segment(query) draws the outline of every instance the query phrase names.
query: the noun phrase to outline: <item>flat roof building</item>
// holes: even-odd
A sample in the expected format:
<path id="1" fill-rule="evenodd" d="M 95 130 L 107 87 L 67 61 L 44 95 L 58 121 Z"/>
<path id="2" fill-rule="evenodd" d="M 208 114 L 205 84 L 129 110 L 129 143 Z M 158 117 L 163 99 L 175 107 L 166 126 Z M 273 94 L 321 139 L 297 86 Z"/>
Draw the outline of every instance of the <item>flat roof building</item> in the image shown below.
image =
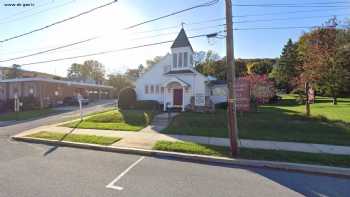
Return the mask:
<path id="1" fill-rule="evenodd" d="M 63 104 L 63 100 L 68 97 L 76 96 L 79 94 L 84 97 L 92 101 L 102 99 L 111 99 L 113 87 L 104 85 L 84 83 L 78 82 L 58 80 L 43 78 L 18 78 L 12 79 L 0 80 L 0 101 L 4 102 L 8 102 L 16 97 L 18 97 L 20 100 L 28 97 L 34 98 L 38 100 L 40 104 L 40 108 L 44 108 L 52 106 L 57 106 Z"/>

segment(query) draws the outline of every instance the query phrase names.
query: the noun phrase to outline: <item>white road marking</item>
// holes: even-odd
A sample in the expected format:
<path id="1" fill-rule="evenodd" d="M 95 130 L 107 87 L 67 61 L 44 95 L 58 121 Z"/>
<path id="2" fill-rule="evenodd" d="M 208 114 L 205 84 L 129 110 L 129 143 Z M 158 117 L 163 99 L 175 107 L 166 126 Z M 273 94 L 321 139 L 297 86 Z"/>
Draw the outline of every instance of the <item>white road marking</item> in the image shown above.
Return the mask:
<path id="1" fill-rule="evenodd" d="M 136 161 L 132 164 L 117 177 L 105 187 L 108 188 L 118 190 L 123 190 L 123 187 L 117 186 L 115 186 L 115 183 L 121 179 L 124 175 L 134 167 L 140 162 L 144 159 L 144 156 L 141 157 Z"/>

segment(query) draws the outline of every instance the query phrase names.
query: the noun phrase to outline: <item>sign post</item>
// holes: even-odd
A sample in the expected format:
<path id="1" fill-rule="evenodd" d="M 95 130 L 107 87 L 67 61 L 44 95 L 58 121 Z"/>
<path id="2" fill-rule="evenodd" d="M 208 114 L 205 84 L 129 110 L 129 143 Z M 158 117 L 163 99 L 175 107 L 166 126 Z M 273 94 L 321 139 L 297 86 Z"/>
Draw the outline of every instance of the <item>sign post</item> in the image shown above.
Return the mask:
<path id="1" fill-rule="evenodd" d="M 80 116 L 80 120 L 83 121 L 83 117 L 82 104 L 82 100 L 80 99 L 77 101 L 79 102 Z"/>

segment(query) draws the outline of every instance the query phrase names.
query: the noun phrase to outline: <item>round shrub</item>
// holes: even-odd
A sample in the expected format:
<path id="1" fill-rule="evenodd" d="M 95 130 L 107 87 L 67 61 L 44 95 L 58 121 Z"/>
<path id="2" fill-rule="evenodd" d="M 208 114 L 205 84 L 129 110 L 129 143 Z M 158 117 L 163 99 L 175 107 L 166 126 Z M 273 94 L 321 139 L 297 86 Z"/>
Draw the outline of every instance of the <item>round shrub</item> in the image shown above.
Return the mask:
<path id="1" fill-rule="evenodd" d="M 121 90 L 119 94 L 118 105 L 119 108 L 124 109 L 133 109 L 135 107 L 136 101 L 136 93 L 134 89 L 130 88 L 126 88 L 122 90 Z"/>

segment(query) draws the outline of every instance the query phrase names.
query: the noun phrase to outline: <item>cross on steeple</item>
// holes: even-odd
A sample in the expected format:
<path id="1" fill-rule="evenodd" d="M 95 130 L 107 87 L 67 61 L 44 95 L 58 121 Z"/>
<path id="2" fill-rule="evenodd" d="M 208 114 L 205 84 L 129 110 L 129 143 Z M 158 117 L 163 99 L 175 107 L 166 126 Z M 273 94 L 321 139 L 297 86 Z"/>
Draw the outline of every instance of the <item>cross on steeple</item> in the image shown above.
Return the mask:
<path id="1" fill-rule="evenodd" d="M 181 22 L 181 28 L 184 28 L 184 26 L 186 23 L 185 22 Z"/>

